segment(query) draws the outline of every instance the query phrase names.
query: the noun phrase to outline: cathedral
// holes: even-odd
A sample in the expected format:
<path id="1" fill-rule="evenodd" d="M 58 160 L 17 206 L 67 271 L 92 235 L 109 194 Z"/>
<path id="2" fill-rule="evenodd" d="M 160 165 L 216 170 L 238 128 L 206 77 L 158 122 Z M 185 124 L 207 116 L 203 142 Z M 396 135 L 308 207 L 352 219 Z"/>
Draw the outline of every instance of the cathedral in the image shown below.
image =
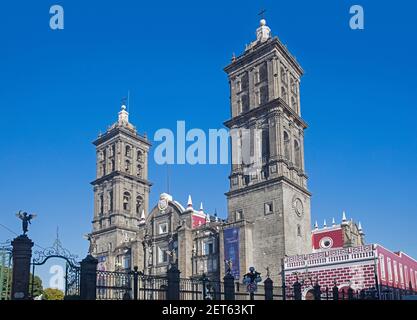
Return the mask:
<path id="1" fill-rule="evenodd" d="M 212 280 L 221 280 L 225 273 L 224 261 L 231 261 L 229 265 L 236 279 L 241 279 L 251 266 L 264 274 L 267 268 L 273 281 L 280 280 L 284 257 L 309 253 L 311 249 L 310 194 L 308 190 L 304 159 L 304 131 L 308 126 L 301 116 L 300 95 L 300 82 L 303 72 L 301 66 L 277 37 L 273 37 L 266 21 L 262 19 L 256 31 L 256 39 L 247 46 L 241 55 L 233 57 L 231 62 L 224 70 L 228 77 L 230 88 L 231 117 L 224 124 L 230 130 L 232 138 L 230 185 L 227 194 L 227 220 L 205 212 L 202 205 L 195 207 L 190 196 L 185 206 L 170 194 L 162 193 L 156 205 L 149 206 L 149 194 L 152 184 L 148 179 L 148 161 L 151 143 L 145 135 L 141 135 L 130 121 L 126 106 L 122 105 L 117 121 L 93 142 L 97 151 L 96 178 L 92 183 L 94 190 L 94 211 L 92 237 L 94 245 L 92 254 L 99 260 L 99 269 L 108 271 L 129 270 L 136 266 L 146 274 L 158 275 L 165 274 L 170 263 L 176 263 L 183 279 L 199 277 L 204 273 Z"/>

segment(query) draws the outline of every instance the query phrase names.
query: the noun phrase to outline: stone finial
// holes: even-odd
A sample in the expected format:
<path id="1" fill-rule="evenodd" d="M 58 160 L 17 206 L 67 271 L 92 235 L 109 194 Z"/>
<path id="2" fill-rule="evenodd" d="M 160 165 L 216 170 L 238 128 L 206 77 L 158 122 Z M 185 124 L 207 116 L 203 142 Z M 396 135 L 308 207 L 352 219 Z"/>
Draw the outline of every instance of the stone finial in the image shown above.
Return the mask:
<path id="1" fill-rule="evenodd" d="M 188 209 L 192 209 L 193 207 L 191 195 L 188 196 L 187 207 Z"/>
<path id="2" fill-rule="evenodd" d="M 317 231 L 318 227 L 318 223 L 316 219 L 314 227 L 314 229 L 316 229 Z"/>
<path id="3" fill-rule="evenodd" d="M 345 211 L 343 211 L 342 216 L 342 225 L 343 225 L 347 224 L 347 220 Z"/>
<path id="4" fill-rule="evenodd" d="M 364 233 L 362 227 L 361 222 L 359 222 L 358 227 L 359 234 L 363 235 Z"/>
<path id="5" fill-rule="evenodd" d="M 144 224 L 146 219 L 145 212 L 143 208 L 142 211 L 139 224 Z"/>
<path id="6" fill-rule="evenodd" d="M 327 228 L 327 226 L 326 219 L 324 219 L 323 227 L 326 228 Z"/>
<path id="7" fill-rule="evenodd" d="M 333 216 L 332 221 L 332 225 L 333 227 L 336 226 L 335 218 Z"/>
<path id="8" fill-rule="evenodd" d="M 204 212 L 203 208 L 203 204 L 201 201 L 199 212 L 202 213 Z"/>

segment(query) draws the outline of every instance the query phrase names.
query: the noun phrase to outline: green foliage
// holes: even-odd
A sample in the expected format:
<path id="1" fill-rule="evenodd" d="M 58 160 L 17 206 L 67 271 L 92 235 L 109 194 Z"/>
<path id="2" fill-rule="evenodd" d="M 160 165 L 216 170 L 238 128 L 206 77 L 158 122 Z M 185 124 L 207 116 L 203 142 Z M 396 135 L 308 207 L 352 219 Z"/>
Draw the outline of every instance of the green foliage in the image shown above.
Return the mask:
<path id="1" fill-rule="evenodd" d="M 43 288 L 42 281 L 39 276 L 35 276 L 34 278 L 33 293 L 33 297 L 36 297 L 42 294 L 43 292 Z M 32 274 L 30 274 L 29 287 L 29 295 L 31 295 L 32 291 Z"/>
<path id="2" fill-rule="evenodd" d="M 64 292 L 58 289 L 50 288 L 46 288 L 43 292 L 43 300 L 63 300 L 64 298 Z"/>
<path id="3" fill-rule="evenodd" d="M 6 300 L 10 299 L 11 285 L 11 271 L 8 267 L 0 266 L 0 282 L 2 278 L 2 283 L 0 283 L 0 300 Z"/>

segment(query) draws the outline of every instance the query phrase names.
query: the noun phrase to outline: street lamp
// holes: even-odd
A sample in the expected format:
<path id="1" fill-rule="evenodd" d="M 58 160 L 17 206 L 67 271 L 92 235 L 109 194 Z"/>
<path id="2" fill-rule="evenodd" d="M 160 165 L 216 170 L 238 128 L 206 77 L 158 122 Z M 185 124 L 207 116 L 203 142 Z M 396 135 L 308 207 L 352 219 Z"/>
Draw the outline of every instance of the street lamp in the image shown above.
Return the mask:
<path id="1" fill-rule="evenodd" d="M 245 274 L 243 278 L 243 283 L 247 286 L 247 290 L 250 294 L 250 300 L 254 300 L 254 295 L 257 290 L 257 284 L 263 280 L 260 276 L 261 273 L 257 272 L 254 267 L 250 267 L 249 269 L 249 273 Z"/>

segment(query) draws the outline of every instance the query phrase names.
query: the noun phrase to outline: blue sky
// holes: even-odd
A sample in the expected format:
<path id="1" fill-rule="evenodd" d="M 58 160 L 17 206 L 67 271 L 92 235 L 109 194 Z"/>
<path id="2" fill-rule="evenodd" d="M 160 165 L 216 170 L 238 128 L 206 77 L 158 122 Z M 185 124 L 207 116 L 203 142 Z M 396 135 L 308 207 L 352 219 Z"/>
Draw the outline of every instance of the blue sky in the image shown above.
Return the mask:
<path id="1" fill-rule="evenodd" d="M 354 1 L 175 1 L 141 2 L 119 0 L 117 5 L 102 1 L 23 1 L 2 3 L 0 13 L 0 166 L 3 170 L 0 181 L 0 222 L 17 232 L 21 228 L 13 213 L 21 209 L 39 214 L 30 231 L 31 238 L 42 248 L 52 244 L 58 225 L 62 243 L 72 252 L 84 257 L 88 245 L 81 235 L 90 231 L 93 206 L 92 180 L 95 174 L 95 151 L 91 142 L 116 119 L 121 99 L 131 90 L 130 118 L 140 131 L 152 136 L 159 127 L 175 129 L 177 120 L 185 120 L 187 128 L 220 128 L 229 117 L 228 83 L 223 68 L 229 63 L 233 52 L 239 54 L 255 36 L 260 8 L 267 8 L 266 19 L 272 30 L 298 59 L 305 71 L 301 91 L 302 116 L 309 124 L 305 137 L 306 166 L 312 198 L 312 221 L 335 218 L 340 220 L 342 210 L 346 210 L 348 216 L 361 221 L 369 242 L 377 242 L 393 250 L 403 250 L 416 258 L 417 204 L 415 200 L 417 173 L 417 128 L 415 124 L 417 99 L 417 48 L 415 40 L 417 3 L 413 1 Z M 190 192 L 196 204 L 203 200 L 206 209 L 226 216 L 226 199 L 224 195 L 228 188 L 229 165 L 170 166 L 170 190 L 176 200 L 185 203 Z M 160 193 L 166 191 L 167 169 L 150 161 L 150 179 L 154 184 L 151 193 L 151 205 L 155 204 Z M 360 3 L 365 9 L 365 31 L 354 31 L 349 28 L 349 7 Z M 53 31 L 49 28 L 49 6 L 61 4 L 65 11 L 65 30 Z M 12 238 L 13 234 L 0 227 L 0 241 Z"/>

